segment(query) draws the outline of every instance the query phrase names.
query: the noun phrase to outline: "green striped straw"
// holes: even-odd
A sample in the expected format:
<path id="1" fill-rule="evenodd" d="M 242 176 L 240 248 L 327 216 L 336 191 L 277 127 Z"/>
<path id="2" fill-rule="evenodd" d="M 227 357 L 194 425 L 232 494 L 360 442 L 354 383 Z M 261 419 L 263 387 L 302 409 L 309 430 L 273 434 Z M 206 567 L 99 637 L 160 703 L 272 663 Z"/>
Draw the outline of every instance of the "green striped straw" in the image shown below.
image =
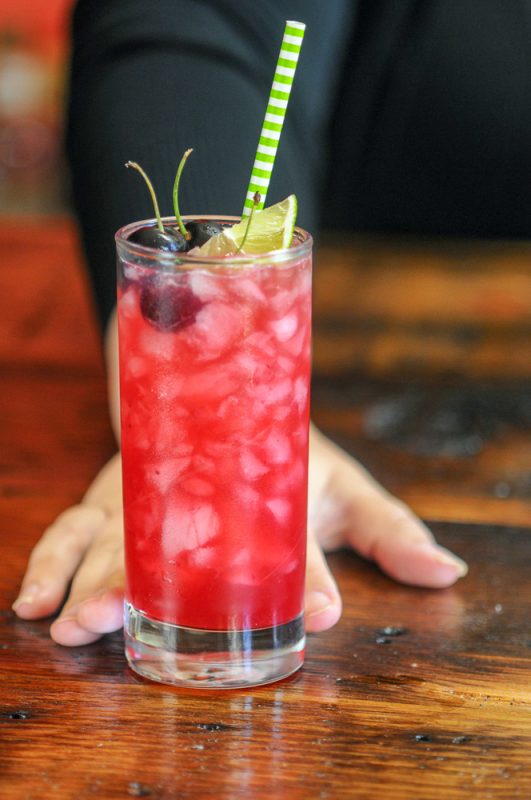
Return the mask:
<path id="1" fill-rule="evenodd" d="M 263 208 L 270 181 L 296 69 L 305 31 L 305 24 L 297 21 L 287 21 L 284 33 L 280 52 L 275 71 L 271 90 L 247 193 L 242 216 L 249 216 L 254 205 L 253 199 L 256 192 L 260 193 L 261 199 L 256 209 Z"/>

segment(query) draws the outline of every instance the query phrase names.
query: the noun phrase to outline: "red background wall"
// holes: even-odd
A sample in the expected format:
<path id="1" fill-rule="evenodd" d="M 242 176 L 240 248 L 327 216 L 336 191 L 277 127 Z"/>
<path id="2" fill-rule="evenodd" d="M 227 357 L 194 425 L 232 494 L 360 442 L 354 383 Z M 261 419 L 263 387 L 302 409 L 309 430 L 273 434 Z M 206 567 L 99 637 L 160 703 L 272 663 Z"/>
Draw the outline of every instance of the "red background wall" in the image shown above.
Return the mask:
<path id="1" fill-rule="evenodd" d="M 68 44 L 69 19 L 74 0 L 0 0 L 0 213 L 41 213 L 45 211 L 62 211 L 66 206 L 66 182 L 61 149 L 62 115 Z"/>

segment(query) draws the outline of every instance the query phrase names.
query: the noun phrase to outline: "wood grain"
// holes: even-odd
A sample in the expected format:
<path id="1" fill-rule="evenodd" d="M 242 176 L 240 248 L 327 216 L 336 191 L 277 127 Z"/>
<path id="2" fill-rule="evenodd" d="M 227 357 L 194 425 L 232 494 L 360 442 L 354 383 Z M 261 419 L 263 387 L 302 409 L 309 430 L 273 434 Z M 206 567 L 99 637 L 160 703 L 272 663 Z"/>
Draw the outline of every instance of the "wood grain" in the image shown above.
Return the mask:
<path id="1" fill-rule="evenodd" d="M 315 330 L 313 412 L 314 420 L 347 449 L 360 459 L 386 487 L 407 501 L 422 517 L 530 525 L 531 509 L 531 247 L 525 243 L 514 243 L 395 239 L 354 237 L 337 244 L 322 244 L 315 269 Z"/>
<path id="2" fill-rule="evenodd" d="M 1 396 L 0 507 L 0 796 L 9 800 L 88 798 L 351 798 L 382 800 L 511 800 L 531 797 L 530 582 L 531 537 L 528 525 L 531 449 L 526 421 L 529 363 L 505 346 L 505 367 L 499 338 L 527 349 L 529 255 L 526 247 L 358 241 L 323 249 L 316 275 L 316 355 L 314 415 L 321 425 L 373 469 L 378 477 L 430 519 L 438 539 L 470 561 L 470 575 L 451 590 L 431 591 L 399 586 L 353 554 L 342 552 L 329 557 L 346 602 L 343 617 L 335 629 L 309 639 L 305 669 L 289 681 L 249 691 L 207 692 L 177 690 L 142 681 L 126 668 L 119 633 L 91 646 L 69 649 L 50 643 L 47 620 L 22 623 L 9 611 L 31 546 L 54 515 L 79 498 L 91 476 L 114 449 L 105 409 L 105 386 L 100 354 L 71 222 L 60 220 L 0 225 L 1 311 L 7 334 L 0 344 Z M 435 349 L 431 359 L 423 325 L 458 343 L 455 351 Z M 470 360 L 471 339 L 454 333 L 472 325 L 484 342 L 483 356 Z M 520 282 L 498 302 L 496 293 L 514 274 Z M 61 281 L 47 273 L 60 269 Z M 418 277 L 423 292 L 412 291 Z"/>

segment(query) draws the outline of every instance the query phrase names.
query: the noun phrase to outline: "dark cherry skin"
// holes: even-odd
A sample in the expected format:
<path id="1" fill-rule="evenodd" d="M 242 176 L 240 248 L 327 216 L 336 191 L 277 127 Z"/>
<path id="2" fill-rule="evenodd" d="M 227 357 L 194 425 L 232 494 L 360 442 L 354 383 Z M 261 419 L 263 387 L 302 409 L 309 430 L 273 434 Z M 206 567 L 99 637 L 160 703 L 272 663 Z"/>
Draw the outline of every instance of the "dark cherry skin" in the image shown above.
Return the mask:
<path id="1" fill-rule="evenodd" d="M 140 297 L 140 308 L 144 317 L 152 326 L 161 331 L 177 331 L 194 323 L 197 314 L 205 304 L 192 291 L 185 282 L 168 286 L 167 277 L 154 275 L 143 281 Z"/>
<path id="2" fill-rule="evenodd" d="M 187 231 L 191 234 L 191 238 L 188 243 L 189 248 L 199 247 L 206 243 L 210 238 L 222 232 L 222 226 L 216 223 L 209 221 L 201 222 L 193 221 L 187 223 L 186 226 Z"/>
<path id="3" fill-rule="evenodd" d="M 193 248 L 203 246 L 211 237 L 220 233 L 224 229 L 219 224 L 211 222 L 199 222 L 191 221 L 185 226 L 191 238 L 186 240 L 179 229 L 164 226 L 164 233 L 155 226 L 146 226 L 137 230 L 129 237 L 130 241 L 149 247 L 170 252 L 186 252 Z"/>
<path id="4" fill-rule="evenodd" d="M 189 243 L 184 237 L 179 230 L 165 226 L 162 232 L 155 226 L 146 226 L 136 230 L 130 235 L 129 240 L 135 243 L 148 247 L 169 252 L 186 252 L 189 248 Z"/>
<path id="5" fill-rule="evenodd" d="M 140 308 L 144 317 L 152 326 L 161 331 L 177 331 L 194 323 L 197 314 L 204 304 L 192 291 L 186 283 L 170 285 L 161 276 L 153 275 L 142 282 L 140 293 Z M 169 252 L 186 252 L 194 247 L 198 247 L 223 230 L 221 226 L 210 221 L 200 222 L 193 221 L 186 225 L 187 231 L 192 235 L 188 241 L 177 228 L 164 227 L 164 233 L 155 226 L 147 226 L 139 229 L 130 236 L 130 241 L 149 247 Z"/>

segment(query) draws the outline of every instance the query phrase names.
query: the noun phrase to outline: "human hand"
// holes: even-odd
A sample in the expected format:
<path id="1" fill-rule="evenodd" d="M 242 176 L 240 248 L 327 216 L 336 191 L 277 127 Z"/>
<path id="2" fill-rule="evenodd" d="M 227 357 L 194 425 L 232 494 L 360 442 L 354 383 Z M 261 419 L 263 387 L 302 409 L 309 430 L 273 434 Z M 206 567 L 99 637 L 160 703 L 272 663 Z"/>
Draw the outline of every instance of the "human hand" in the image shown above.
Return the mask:
<path id="1" fill-rule="evenodd" d="M 309 506 L 308 517 L 308 560 L 305 593 L 305 619 L 307 632 L 323 631 L 336 623 L 341 614 L 341 599 L 335 582 L 327 566 L 323 552 L 349 545 L 360 555 L 377 563 L 384 572 L 401 583 L 432 588 L 443 588 L 451 585 L 469 571 L 466 563 L 454 554 L 437 544 L 432 534 L 405 504 L 385 491 L 355 460 L 312 426 L 310 433 Z"/>
<path id="2" fill-rule="evenodd" d="M 121 459 L 118 452 L 98 474 L 80 504 L 63 512 L 45 532 L 32 551 L 18 597 L 12 607 L 21 619 L 35 619 L 52 615 L 61 606 L 71 580 L 70 591 L 59 616 L 51 625 L 50 634 L 57 643 L 71 646 L 87 644 L 100 638 L 102 634 L 117 630 L 122 626 L 124 581 Z"/>
<path id="3" fill-rule="evenodd" d="M 322 552 L 348 543 L 362 555 L 377 562 L 385 572 L 402 582 L 436 588 L 450 585 L 466 573 L 466 564 L 446 550 L 437 546 L 428 530 L 403 504 L 389 495 L 351 458 L 316 430 L 312 428 L 310 452 L 310 489 L 308 549 L 305 602 L 307 632 L 323 631 L 337 622 L 341 613 L 341 598 Z M 121 627 L 124 589 L 121 465 L 118 453 L 98 475 L 80 504 L 61 514 L 45 533 L 32 552 L 19 596 L 13 607 L 19 617 L 29 620 L 44 617 L 56 612 L 63 600 L 70 580 L 71 588 L 61 614 L 51 625 L 51 636 L 58 643 L 71 646 L 87 644 Z"/>

